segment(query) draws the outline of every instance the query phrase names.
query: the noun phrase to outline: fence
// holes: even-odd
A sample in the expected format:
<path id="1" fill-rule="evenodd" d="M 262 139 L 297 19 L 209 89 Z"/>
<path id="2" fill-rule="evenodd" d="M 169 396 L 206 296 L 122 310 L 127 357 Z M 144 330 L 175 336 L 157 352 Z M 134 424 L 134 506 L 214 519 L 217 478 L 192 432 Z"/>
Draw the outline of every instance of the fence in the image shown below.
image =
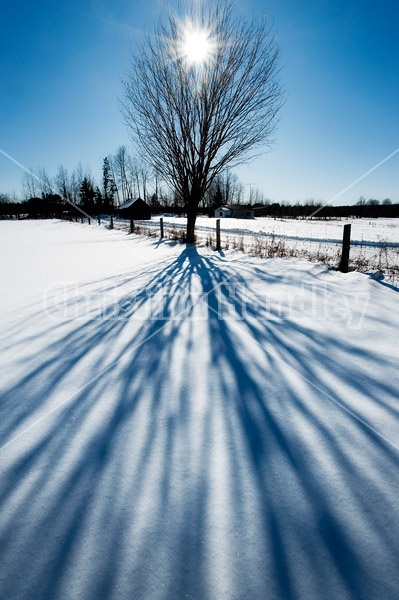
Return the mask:
<path id="1" fill-rule="evenodd" d="M 287 257 L 299 257 L 315 262 L 322 262 L 345 273 L 351 270 L 382 270 L 388 274 L 388 278 L 396 284 L 399 280 L 399 243 L 367 242 L 351 241 L 351 224 L 344 225 L 342 241 L 337 240 L 301 239 L 282 234 L 247 231 L 243 233 L 238 229 L 223 230 L 220 219 L 217 218 L 215 226 L 196 225 L 196 238 L 198 244 L 203 244 L 219 252 L 228 249 L 243 251 L 264 258 Z M 97 217 L 93 222 L 104 225 L 110 229 L 122 230 L 129 234 L 144 235 L 177 241 L 185 239 L 185 223 L 169 222 L 164 217 L 160 217 L 159 221 L 138 221 L 118 219 L 111 217 Z M 75 221 L 90 223 L 90 219 L 76 216 Z"/>

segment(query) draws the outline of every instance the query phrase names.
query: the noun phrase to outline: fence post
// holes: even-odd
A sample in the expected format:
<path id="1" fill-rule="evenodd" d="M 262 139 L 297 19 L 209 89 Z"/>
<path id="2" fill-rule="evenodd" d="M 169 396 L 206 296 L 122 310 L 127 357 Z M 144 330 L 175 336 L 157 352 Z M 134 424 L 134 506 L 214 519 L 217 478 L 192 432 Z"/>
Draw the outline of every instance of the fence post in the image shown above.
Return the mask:
<path id="1" fill-rule="evenodd" d="M 348 272 L 349 266 L 350 241 L 351 234 L 351 223 L 344 226 L 343 236 L 341 260 L 338 268 L 340 272 L 346 273 Z"/>
<path id="2" fill-rule="evenodd" d="M 134 232 L 134 221 L 131 217 L 130 219 L 130 234 L 133 234 Z"/>
<path id="3" fill-rule="evenodd" d="M 114 228 L 113 217 L 111 214 L 110 219 L 110 229 L 113 229 Z"/>
<path id="4" fill-rule="evenodd" d="M 82 216 L 81 218 L 81 222 L 83 225 L 84 221 L 84 219 Z"/>
<path id="5" fill-rule="evenodd" d="M 101 219 L 99 215 L 98 217 L 98 224 L 100 227 L 101 223 Z"/>
<path id="6" fill-rule="evenodd" d="M 88 224 L 91 225 L 91 220 L 89 216 L 88 219 Z"/>
<path id="7" fill-rule="evenodd" d="M 164 226 L 163 219 L 161 216 L 160 221 L 160 236 L 162 240 L 164 237 Z"/>
<path id="8" fill-rule="evenodd" d="M 221 246 L 220 231 L 220 219 L 217 219 L 216 222 L 216 250 L 219 251 L 221 250 Z"/>

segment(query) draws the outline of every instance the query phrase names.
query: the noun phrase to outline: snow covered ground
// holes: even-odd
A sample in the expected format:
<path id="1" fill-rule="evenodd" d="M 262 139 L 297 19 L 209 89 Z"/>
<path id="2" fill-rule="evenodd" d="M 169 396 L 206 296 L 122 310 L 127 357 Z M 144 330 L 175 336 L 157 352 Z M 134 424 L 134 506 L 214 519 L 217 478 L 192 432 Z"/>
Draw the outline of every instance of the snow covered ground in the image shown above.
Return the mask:
<path id="1" fill-rule="evenodd" d="M 299 259 L 264 260 L 231 250 L 220 253 L 127 234 L 100 227 L 53 221 L 0 221 L 1 266 L 0 331 L 0 600 L 137 600 L 345 600 L 397 600 L 399 592 L 399 384 L 398 357 L 399 294 L 395 288 L 359 273 L 341 274 Z"/>
<path id="2" fill-rule="evenodd" d="M 399 286 L 399 219 L 349 219 L 345 220 L 333 219 L 329 220 L 317 219 L 275 219 L 271 218 L 239 219 L 226 218 L 220 220 L 222 248 L 241 248 L 247 252 L 265 256 L 275 256 L 275 255 L 304 257 L 313 261 L 323 261 L 332 266 L 338 266 L 342 248 L 343 228 L 345 224 L 351 224 L 351 241 L 350 266 L 363 271 L 382 270 L 389 282 Z M 216 218 L 198 217 L 196 232 L 199 243 L 210 242 L 215 244 Z M 163 217 L 165 231 L 185 229 L 186 218 L 169 215 Z M 142 227 L 159 232 L 159 224 L 160 216 L 154 216 L 151 221 L 140 222 Z M 129 222 L 121 220 L 116 222 L 116 227 L 129 228 Z"/>
<path id="3" fill-rule="evenodd" d="M 273 233 L 290 239 L 307 240 L 321 242 L 334 242 L 341 243 L 343 226 L 348 223 L 352 224 L 351 238 L 354 243 L 376 243 L 385 242 L 399 246 L 399 219 L 331 219 L 327 220 L 319 219 L 276 219 L 264 217 L 258 217 L 254 219 L 235 219 L 229 218 L 221 219 L 221 230 L 234 235 L 257 234 L 264 234 L 269 235 Z M 198 217 L 197 226 L 199 232 L 203 229 L 214 231 L 216 226 L 216 218 Z M 164 216 L 164 224 L 185 226 L 186 219 L 182 217 Z M 160 216 L 154 216 L 152 220 L 158 224 Z"/>

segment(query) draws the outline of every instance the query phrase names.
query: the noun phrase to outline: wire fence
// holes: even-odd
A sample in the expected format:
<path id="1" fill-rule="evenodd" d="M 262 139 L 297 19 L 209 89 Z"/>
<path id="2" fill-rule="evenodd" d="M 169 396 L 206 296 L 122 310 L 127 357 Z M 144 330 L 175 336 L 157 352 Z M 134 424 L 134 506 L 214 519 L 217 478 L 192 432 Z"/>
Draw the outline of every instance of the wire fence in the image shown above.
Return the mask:
<path id="1" fill-rule="evenodd" d="M 343 266 L 343 239 L 324 239 L 291 235 L 273 232 L 260 232 L 231 228 L 224 230 L 221 224 L 219 234 L 213 222 L 209 226 L 201 224 L 196 226 L 196 243 L 218 251 L 231 250 L 240 251 L 263 258 L 290 257 L 302 258 L 314 262 L 322 262 L 330 267 L 346 271 L 357 270 L 363 272 L 371 272 L 377 278 L 386 278 L 392 285 L 399 286 L 399 242 L 349 240 L 347 248 L 347 262 Z M 130 220 L 103 216 L 90 219 L 91 224 L 101 225 L 113 229 L 123 231 L 129 234 L 160 238 L 175 242 L 185 241 L 185 223 L 162 217 L 158 220 Z M 77 217 L 77 222 L 89 222 L 82 217 Z"/>

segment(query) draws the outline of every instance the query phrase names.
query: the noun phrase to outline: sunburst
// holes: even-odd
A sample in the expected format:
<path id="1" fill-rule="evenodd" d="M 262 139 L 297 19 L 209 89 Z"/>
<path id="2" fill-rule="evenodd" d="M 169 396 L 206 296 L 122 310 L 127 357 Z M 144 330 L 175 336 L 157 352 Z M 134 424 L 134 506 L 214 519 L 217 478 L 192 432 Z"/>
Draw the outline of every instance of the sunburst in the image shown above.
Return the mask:
<path id="1" fill-rule="evenodd" d="M 184 31 L 184 35 L 181 44 L 181 50 L 182 54 L 188 63 L 200 66 L 210 61 L 214 52 L 214 45 L 211 39 L 210 34 L 206 29 L 194 29 L 190 27 Z"/>
<path id="2" fill-rule="evenodd" d="M 217 44 L 212 35 L 212 31 L 190 20 L 187 20 L 179 26 L 179 37 L 175 41 L 177 55 L 180 59 L 184 60 L 189 67 L 202 67 L 213 60 L 216 54 Z"/>

